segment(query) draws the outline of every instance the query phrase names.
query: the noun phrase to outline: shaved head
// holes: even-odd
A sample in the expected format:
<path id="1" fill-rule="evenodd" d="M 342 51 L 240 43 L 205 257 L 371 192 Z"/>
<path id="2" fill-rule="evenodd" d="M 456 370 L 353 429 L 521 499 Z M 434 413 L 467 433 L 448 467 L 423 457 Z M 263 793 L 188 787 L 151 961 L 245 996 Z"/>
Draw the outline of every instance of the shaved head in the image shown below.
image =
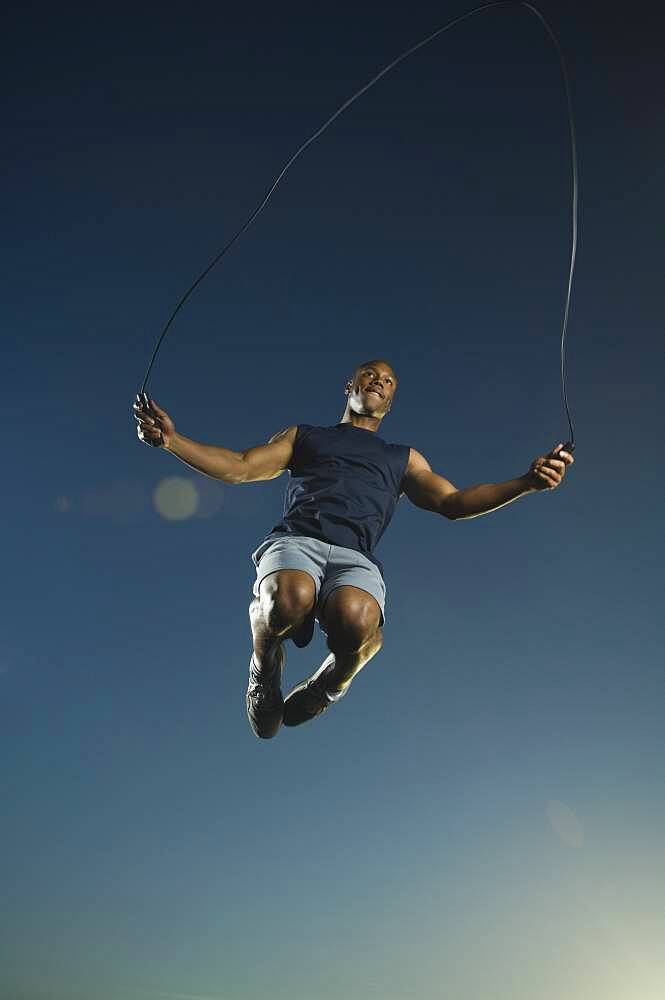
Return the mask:
<path id="1" fill-rule="evenodd" d="M 362 370 L 366 368 L 371 368 L 379 366 L 389 369 L 395 379 L 396 379 L 396 374 L 394 368 L 384 359 L 372 359 L 357 366 L 354 372 L 354 376 L 356 375 Z"/>

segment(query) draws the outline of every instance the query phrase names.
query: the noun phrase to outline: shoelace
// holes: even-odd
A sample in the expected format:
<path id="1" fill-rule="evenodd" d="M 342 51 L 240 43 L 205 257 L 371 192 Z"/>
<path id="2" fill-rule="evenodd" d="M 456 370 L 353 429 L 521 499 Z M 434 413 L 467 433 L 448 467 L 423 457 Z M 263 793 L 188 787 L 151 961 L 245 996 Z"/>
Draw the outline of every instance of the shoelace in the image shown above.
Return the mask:
<path id="1" fill-rule="evenodd" d="M 247 694 L 253 698 L 259 698 L 270 699 L 275 695 L 280 685 L 281 677 L 281 671 L 279 665 L 276 665 L 274 670 L 268 677 L 264 677 L 258 668 L 253 657 L 252 657 L 250 666 L 249 679 Z"/>

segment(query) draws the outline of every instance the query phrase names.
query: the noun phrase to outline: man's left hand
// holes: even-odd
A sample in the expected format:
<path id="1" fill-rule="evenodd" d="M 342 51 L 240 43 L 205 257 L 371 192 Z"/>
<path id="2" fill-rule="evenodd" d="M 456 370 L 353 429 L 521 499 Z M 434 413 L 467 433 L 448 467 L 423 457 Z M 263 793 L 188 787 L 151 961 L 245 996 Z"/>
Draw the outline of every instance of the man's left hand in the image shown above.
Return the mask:
<path id="1" fill-rule="evenodd" d="M 530 488 L 537 490 L 554 489 L 560 484 L 563 479 L 567 466 L 573 464 L 574 459 L 571 454 L 562 450 L 561 442 L 548 454 L 537 458 L 532 463 L 526 477 Z"/>

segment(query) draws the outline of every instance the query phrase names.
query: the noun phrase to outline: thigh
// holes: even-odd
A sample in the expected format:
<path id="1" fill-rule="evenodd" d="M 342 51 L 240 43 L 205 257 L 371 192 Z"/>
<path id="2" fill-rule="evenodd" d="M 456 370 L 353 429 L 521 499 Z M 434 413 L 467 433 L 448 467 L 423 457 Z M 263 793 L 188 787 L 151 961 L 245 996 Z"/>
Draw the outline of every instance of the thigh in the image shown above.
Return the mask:
<path id="1" fill-rule="evenodd" d="M 263 595 L 274 594 L 277 590 L 299 592 L 301 596 L 306 595 L 313 606 L 318 599 L 323 576 L 324 566 L 317 548 L 308 544 L 308 540 L 297 537 L 285 537 L 287 538 L 274 540 L 266 546 L 261 546 L 252 556 L 256 569 L 256 577 L 253 588 L 254 596 L 261 599 Z"/>
<path id="2" fill-rule="evenodd" d="M 363 599 L 367 604 L 367 598 L 372 598 L 378 607 L 380 616 L 379 625 L 383 625 L 385 621 L 385 607 L 386 587 L 381 573 L 376 565 L 360 553 L 341 547 L 333 546 L 319 594 L 317 616 L 323 628 L 322 615 L 329 598 L 338 591 L 346 591 L 346 597 L 342 594 L 335 598 L 335 604 L 346 607 L 352 599 L 356 605 L 361 599 L 360 595 L 364 595 Z"/>
<path id="3" fill-rule="evenodd" d="M 307 613 L 312 610 L 316 602 L 317 586 L 315 578 L 308 571 L 284 569 L 274 571 L 263 576 L 258 586 L 258 598 L 262 603 L 278 604 L 300 612 Z"/>

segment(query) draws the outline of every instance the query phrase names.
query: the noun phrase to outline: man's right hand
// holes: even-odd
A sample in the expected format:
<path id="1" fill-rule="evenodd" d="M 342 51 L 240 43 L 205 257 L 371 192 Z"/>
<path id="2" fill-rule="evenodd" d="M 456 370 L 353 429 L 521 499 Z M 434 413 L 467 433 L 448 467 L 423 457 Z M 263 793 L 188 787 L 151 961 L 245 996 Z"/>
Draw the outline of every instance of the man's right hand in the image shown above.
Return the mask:
<path id="1" fill-rule="evenodd" d="M 149 398 L 150 406 L 156 417 L 151 416 L 142 402 L 138 398 L 133 405 L 134 415 L 137 422 L 137 435 L 140 440 L 148 445 L 168 448 L 175 436 L 175 424 L 168 414 L 155 403 L 154 399 Z"/>

